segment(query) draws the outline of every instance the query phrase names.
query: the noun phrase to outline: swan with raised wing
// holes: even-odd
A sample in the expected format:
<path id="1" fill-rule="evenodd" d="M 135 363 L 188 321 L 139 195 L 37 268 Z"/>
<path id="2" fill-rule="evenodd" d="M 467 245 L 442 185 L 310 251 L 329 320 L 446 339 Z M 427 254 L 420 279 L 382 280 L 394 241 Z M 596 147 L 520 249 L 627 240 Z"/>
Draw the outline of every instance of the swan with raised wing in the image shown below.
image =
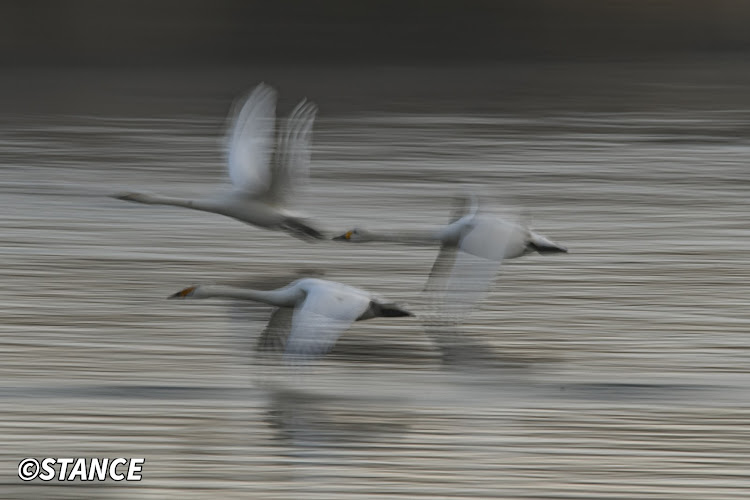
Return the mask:
<path id="1" fill-rule="evenodd" d="M 313 103 L 304 100 L 296 106 L 278 133 L 274 143 L 276 91 L 267 85 L 261 83 L 249 95 L 236 112 L 228 133 L 228 167 L 233 189 L 230 193 L 206 198 L 191 199 L 179 198 L 143 192 L 133 192 L 115 195 L 118 199 L 147 204 L 172 205 L 224 215 L 261 228 L 284 231 L 296 237 L 307 240 L 324 238 L 323 234 L 308 223 L 303 217 L 288 210 L 287 206 L 292 193 L 307 179 L 310 156 L 311 133 L 317 109 Z"/>

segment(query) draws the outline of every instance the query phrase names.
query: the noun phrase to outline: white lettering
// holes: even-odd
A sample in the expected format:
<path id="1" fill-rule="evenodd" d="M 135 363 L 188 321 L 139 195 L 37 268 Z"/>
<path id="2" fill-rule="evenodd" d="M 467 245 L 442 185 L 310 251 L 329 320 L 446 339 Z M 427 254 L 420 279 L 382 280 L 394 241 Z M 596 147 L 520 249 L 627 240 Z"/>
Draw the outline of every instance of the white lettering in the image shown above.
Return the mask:
<path id="1" fill-rule="evenodd" d="M 58 460 L 57 458 L 57 463 L 61 465 L 60 472 L 58 478 L 59 481 L 64 481 L 66 476 L 67 468 L 69 464 L 73 463 L 74 460 L 71 458 L 59 458 Z"/>
<path id="2" fill-rule="evenodd" d="M 44 472 L 39 475 L 39 478 L 44 481 L 48 481 L 52 480 L 55 476 L 56 471 L 53 466 L 57 461 L 53 458 L 45 458 L 42 462 L 41 468 Z"/>
<path id="3" fill-rule="evenodd" d="M 112 461 L 109 467 L 109 474 L 110 478 L 116 481 L 121 481 L 125 479 L 125 475 L 116 473 L 116 468 L 118 465 L 127 463 L 127 460 L 124 458 L 117 458 Z"/>
<path id="4" fill-rule="evenodd" d="M 140 481 L 142 478 L 141 474 L 142 470 L 142 466 L 145 461 L 145 458 L 132 458 L 130 461 L 127 478 L 128 481 Z"/>
<path id="5" fill-rule="evenodd" d="M 70 473 L 67 478 L 67 480 L 72 481 L 77 477 L 84 481 L 86 480 L 86 458 L 78 458 L 75 463 Z"/>
<path id="6" fill-rule="evenodd" d="M 90 465 L 88 480 L 93 482 L 95 473 L 98 480 L 103 481 L 106 479 L 107 467 L 109 460 L 108 458 L 101 459 L 93 458 Z"/>

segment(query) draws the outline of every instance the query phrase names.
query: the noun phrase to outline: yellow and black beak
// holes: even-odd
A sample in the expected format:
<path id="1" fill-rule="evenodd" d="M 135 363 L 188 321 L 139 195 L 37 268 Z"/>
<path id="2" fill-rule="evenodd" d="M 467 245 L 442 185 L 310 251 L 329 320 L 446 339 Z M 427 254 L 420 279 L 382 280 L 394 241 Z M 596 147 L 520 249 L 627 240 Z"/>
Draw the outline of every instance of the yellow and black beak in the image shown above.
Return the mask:
<path id="1" fill-rule="evenodd" d="M 198 287 L 196 286 L 192 286 L 184 289 L 168 297 L 168 299 L 176 299 L 185 298 L 194 292 L 194 290 Z"/>
<path id="2" fill-rule="evenodd" d="M 342 235 L 333 238 L 333 240 L 342 241 L 349 241 L 354 231 L 350 230 L 351 231 L 348 231 Z"/>

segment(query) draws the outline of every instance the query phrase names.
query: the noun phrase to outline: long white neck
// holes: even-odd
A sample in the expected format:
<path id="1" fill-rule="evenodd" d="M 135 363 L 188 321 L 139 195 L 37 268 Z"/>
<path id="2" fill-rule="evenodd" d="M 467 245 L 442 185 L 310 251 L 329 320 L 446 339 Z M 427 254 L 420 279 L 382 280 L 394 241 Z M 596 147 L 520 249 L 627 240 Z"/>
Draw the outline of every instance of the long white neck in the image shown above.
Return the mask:
<path id="1" fill-rule="evenodd" d="M 130 194 L 118 196 L 121 199 L 146 204 L 152 204 L 176 206 L 211 212 L 216 212 L 220 211 L 219 205 L 211 200 L 193 200 L 148 193 L 132 193 Z"/>
<path id="2" fill-rule="evenodd" d="M 363 237 L 363 241 L 373 241 L 399 243 L 415 245 L 433 245 L 441 241 L 440 232 L 436 230 L 412 229 L 403 231 L 389 231 L 375 232 L 367 231 Z"/>
<path id="3" fill-rule="evenodd" d="M 303 293 L 295 287 L 289 287 L 276 290 L 265 291 L 240 288 L 230 286 L 216 285 L 202 285 L 195 290 L 192 297 L 197 298 L 211 298 L 215 297 L 232 298 L 243 300 L 256 301 L 279 307 L 295 307 L 298 302 L 304 298 Z"/>

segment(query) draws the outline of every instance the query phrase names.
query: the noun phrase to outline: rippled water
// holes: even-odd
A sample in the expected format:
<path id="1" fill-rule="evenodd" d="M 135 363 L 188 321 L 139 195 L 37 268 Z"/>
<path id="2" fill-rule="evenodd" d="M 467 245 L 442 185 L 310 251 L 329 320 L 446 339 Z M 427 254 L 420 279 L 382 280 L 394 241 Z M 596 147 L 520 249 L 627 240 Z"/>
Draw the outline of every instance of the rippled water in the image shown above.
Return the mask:
<path id="1" fill-rule="evenodd" d="M 330 356 L 309 371 L 288 375 L 252 363 L 253 343 L 270 313 L 266 308 L 222 301 L 171 302 L 164 298 L 188 284 L 240 280 L 266 284 L 304 268 L 323 270 L 329 278 L 372 290 L 424 312 L 428 304 L 420 292 L 437 250 L 393 245 L 310 244 L 214 215 L 175 208 L 128 204 L 105 196 L 129 188 L 188 195 L 221 188 L 225 178 L 220 138 L 231 96 L 265 77 L 239 71 L 174 75 L 23 72 L 3 79 L 10 112 L 0 119 L 0 189 L 3 197 L 0 380 L 1 486 L 6 498 L 416 498 L 746 498 L 750 492 L 750 412 L 748 326 L 750 103 L 746 93 L 749 77 L 730 66 L 603 67 L 491 70 L 431 70 L 335 71 L 297 78 L 289 70 L 275 70 L 284 112 L 303 94 L 320 102 L 310 188 L 297 204 L 332 234 L 357 225 L 379 230 L 444 224 L 455 190 L 476 189 L 499 204 L 522 209 L 539 231 L 571 248 L 567 256 L 530 256 L 506 263 L 490 296 L 455 334 L 458 353 L 445 365 L 419 319 L 388 318 L 355 324 Z M 146 457 L 141 483 L 25 484 L 16 477 L 17 462 L 26 457 Z"/>

